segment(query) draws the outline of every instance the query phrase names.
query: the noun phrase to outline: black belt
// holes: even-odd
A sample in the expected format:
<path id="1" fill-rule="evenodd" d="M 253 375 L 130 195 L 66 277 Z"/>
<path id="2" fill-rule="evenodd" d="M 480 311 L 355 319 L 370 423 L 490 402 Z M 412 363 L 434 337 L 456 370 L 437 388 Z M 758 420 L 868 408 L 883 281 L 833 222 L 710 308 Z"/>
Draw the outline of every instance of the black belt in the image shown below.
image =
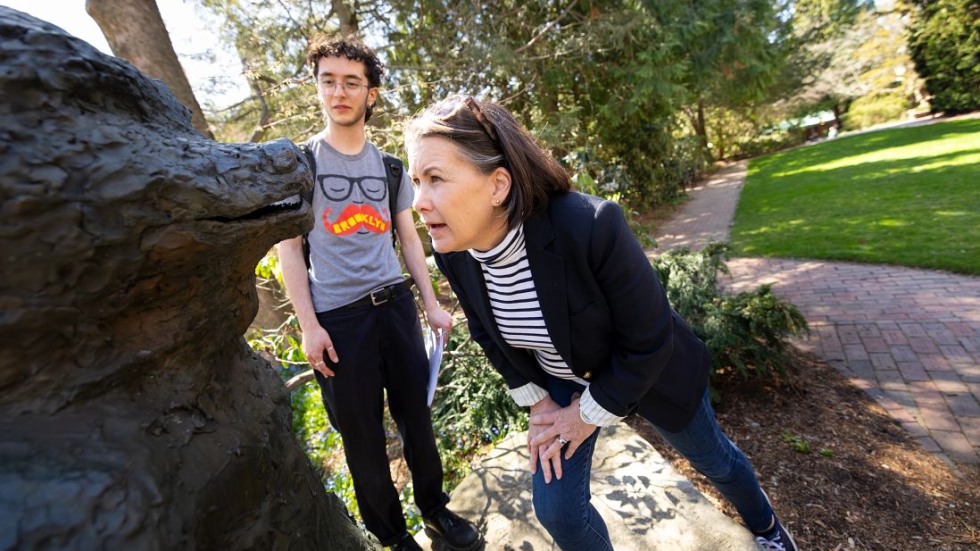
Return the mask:
<path id="1" fill-rule="evenodd" d="M 367 305 L 379 306 L 388 302 L 396 297 L 404 291 L 408 290 L 409 286 L 407 281 L 402 281 L 394 284 L 376 289 L 372 291 L 366 296 L 344 306 L 344 308 L 355 308 Z"/>

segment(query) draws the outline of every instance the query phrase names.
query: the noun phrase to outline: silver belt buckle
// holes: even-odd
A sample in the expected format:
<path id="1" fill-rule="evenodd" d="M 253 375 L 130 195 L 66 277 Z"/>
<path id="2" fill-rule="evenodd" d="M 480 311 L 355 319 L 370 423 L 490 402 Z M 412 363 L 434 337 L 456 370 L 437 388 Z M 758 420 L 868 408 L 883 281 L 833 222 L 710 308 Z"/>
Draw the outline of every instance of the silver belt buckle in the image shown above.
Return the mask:
<path id="1" fill-rule="evenodd" d="M 378 306 L 383 304 L 390 300 L 390 293 L 388 292 L 388 288 L 381 288 L 373 291 L 369 295 L 373 306 Z"/>

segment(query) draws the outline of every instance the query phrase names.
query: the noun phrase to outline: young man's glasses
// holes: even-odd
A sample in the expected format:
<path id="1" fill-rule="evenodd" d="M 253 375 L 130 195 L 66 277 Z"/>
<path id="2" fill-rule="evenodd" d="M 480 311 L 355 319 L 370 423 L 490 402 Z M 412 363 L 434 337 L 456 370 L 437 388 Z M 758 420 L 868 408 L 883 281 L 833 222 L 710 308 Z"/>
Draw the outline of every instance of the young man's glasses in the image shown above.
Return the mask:
<path id="1" fill-rule="evenodd" d="M 371 86 L 353 81 L 338 81 L 331 79 L 324 79 L 319 80 L 319 84 L 326 95 L 333 95 L 338 85 L 346 94 L 357 94 L 361 88 L 368 88 Z"/>

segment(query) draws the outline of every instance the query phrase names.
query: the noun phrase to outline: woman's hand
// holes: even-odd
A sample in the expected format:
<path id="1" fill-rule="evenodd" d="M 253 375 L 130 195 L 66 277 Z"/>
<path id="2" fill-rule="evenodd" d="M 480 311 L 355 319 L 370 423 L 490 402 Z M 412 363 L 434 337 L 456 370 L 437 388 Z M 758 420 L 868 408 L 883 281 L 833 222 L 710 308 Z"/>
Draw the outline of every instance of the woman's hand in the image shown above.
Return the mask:
<path id="1" fill-rule="evenodd" d="M 556 478 L 561 479 L 561 451 L 564 446 L 560 440 L 567 442 L 567 450 L 564 455 L 565 459 L 570 459 L 581 444 L 597 429 L 596 425 L 589 424 L 582 421 L 579 412 L 579 400 L 580 394 L 576 393 L 570 405 L 564 408 L 536 411 L 532 408 L 530 425 L 537 428 L 533 435 L 529 428 L 529 449 L 537 451 L 544 469 L 543 475 L 547 484 L 551 479 L 551 473 L 548 467 L 549 461 L 554 468 Z M 536 455 L 532 453 L 532 459 Z M 532 474 L 534 469 L 532 464 Z"/>
<path id="2" fill-rule="evenodd" d="M 540 459 L 546 481 L 550 482 L 552 469 L 551 462 L 541 454 L 548 448 L 539 446 L 536 442 L 541 434 L 550 428 L 550 424 L 535 423 L 534 419 L 556 412 L 562 408 L 548 396 L 546 397 L 530 407 L 530 422 L 527 436 L 530 460 L 530 470 L 532 474 L 536 473 L 538 463 Z M 555 456 L 552 459 L 554 463 L 554 467 L 557 477 L 561 478 L 561 466 L 559 457 Z"/>

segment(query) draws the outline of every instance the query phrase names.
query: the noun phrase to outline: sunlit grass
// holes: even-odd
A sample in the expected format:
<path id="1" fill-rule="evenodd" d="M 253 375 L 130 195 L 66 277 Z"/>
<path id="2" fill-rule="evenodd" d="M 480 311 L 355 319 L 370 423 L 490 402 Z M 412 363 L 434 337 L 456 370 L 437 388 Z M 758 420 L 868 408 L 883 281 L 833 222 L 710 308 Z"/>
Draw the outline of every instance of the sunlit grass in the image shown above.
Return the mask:
<path id="1" fill-rule="evenodd" d="M 980 120 L 972 119 L 856 135 L 804 147 L 751 161 L 732 230 L 733 253 L 739 255 L 826 259 L 903 265 L 980 275 Z"/>

